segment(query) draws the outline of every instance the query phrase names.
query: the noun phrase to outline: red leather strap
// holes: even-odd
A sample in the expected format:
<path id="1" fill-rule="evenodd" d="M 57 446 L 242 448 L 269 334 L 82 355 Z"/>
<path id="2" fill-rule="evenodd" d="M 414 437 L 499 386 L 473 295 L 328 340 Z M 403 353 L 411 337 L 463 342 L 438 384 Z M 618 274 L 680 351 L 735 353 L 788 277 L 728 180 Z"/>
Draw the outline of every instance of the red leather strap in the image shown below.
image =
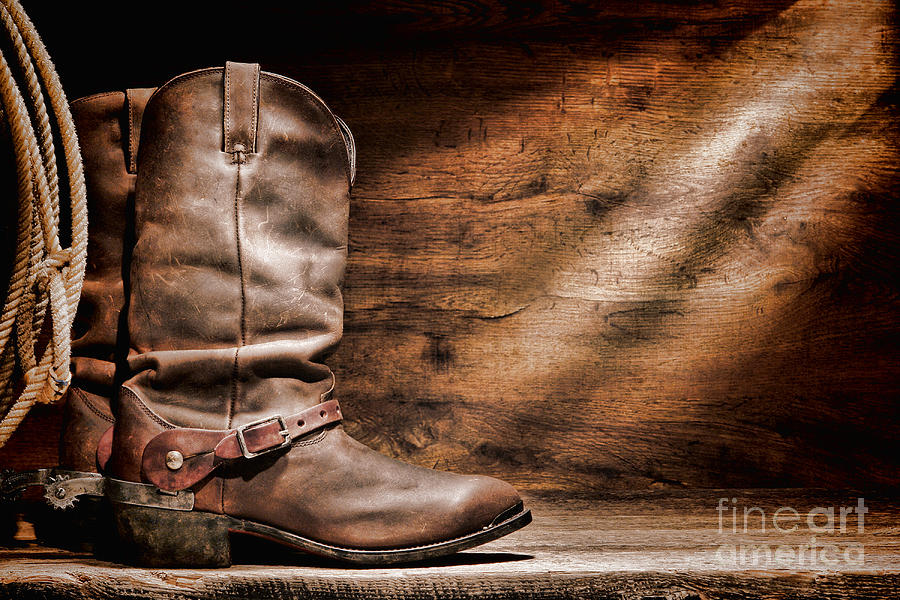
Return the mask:
<path id="1" fill-rule="evenodd" d="M 177 491 L 186 489 L 206 477 L 225 461 L 246 458 L 276 450 L 289 444 L 292 440 L 342 419 L 339 405 L 336 400 L 330 400 L 286 417 L 276 416 L 230 430 L 213 430 L 182 428 L 168 430 L 154 437 L 144 449 L 142 457 L 143 474 L 151 483 L 166 491 Z M 167 457 L 176 459 L 167 464 Z"/>

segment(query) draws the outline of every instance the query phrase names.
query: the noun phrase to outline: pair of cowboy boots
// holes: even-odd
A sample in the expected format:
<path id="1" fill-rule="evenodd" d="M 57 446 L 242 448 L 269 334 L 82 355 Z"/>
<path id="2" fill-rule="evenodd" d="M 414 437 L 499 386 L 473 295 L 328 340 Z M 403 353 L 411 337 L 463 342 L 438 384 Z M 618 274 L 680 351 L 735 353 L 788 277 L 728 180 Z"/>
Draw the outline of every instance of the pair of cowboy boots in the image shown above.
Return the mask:
<path id="1" fill-rule="evenodd" d="M 71 104 L 84 155 L 91 216 L 88 267 L 79 315 L 85 331 L 73 334 L 74 382 L 69 394 L 61 451 L 61 466 L 74 472 L 68 484 L 52 481 L 47 494 L 65 506 L 77 492 L 102 493 L 108 502 L 120 540 L 138 562 L 149 565 L 227 566 L 230 562 L 230 533 L 247 533 L 331 558 L 370 564 L 415 560 L 452 553 L 499 537 L 526 525 L 532 518 L 512 486 L 490 477 L 457 475 L 413 466 L 380 455 L 344 433 L 331 370 L 323 363 L 341 339 L 343 310 L 341 289 L 346 259 L 349 196 L 355 169 L 355 151 L 349 130 L 308 87 L 250 64 L 228 62 L 224 68 L 209 68 L 180 75 L 159 88 L 93 96 Z M 115 396 L 115 420 L 109 406 Z"/>

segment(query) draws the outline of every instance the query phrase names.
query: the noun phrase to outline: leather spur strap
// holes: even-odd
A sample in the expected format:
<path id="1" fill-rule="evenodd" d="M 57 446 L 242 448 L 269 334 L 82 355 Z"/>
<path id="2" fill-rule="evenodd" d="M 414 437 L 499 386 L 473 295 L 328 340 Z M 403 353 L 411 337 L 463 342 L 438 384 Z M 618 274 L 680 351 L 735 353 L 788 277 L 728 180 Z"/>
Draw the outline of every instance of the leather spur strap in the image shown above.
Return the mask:
<path id="1" fill-rule="evenodd" d="M 329 400 L 289 416 L 276 415 L 229 430 L 212 430 L 185 428 L 177 428 L 165 431 L 152 439 L 144 449 L 142 457 L 143 474 L 151 482 L 162 490 L 174 492 L 186 489 L 206 477 L 227 460 L 250 459 L 289 446 L 293 440 L 330 424 L 341 421 L 342 417 L 337 400 Z"/>

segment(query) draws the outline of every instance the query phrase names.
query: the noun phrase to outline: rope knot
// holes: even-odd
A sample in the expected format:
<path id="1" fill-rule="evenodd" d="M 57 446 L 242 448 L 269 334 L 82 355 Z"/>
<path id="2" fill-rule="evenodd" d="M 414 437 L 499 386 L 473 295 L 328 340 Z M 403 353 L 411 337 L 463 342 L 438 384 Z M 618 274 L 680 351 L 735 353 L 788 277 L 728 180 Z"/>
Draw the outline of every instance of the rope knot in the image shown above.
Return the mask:
<path id="1" fill-rule="evenodd" d="M 72 248 L 66 248 L 64 249 L 60 249 L 49 254 L 46 258 L 41 261 L 40 266 L 41 270 L 54 269 L 60 270 L 63 268 L 69 266 L 72 255 Z"/>

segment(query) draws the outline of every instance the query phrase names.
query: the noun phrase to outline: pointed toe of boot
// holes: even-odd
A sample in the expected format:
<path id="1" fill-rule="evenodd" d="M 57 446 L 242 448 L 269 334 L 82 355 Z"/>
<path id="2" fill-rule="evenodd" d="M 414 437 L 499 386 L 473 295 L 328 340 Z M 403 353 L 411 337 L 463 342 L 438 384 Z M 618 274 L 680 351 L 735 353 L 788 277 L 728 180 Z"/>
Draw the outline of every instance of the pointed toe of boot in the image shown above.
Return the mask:
<path id="1" fill-rule="evenodd" d="M 457 508 L 459 517 L 465 525 L 461 529 L 467 532 L 471 532 L 493 526 L 498 524 L 522 511 L 523 503 L 519 494 L 510 484 L 495 478 L 484 476 L 469 476 L 469 484 L 461 496 Z"/>

